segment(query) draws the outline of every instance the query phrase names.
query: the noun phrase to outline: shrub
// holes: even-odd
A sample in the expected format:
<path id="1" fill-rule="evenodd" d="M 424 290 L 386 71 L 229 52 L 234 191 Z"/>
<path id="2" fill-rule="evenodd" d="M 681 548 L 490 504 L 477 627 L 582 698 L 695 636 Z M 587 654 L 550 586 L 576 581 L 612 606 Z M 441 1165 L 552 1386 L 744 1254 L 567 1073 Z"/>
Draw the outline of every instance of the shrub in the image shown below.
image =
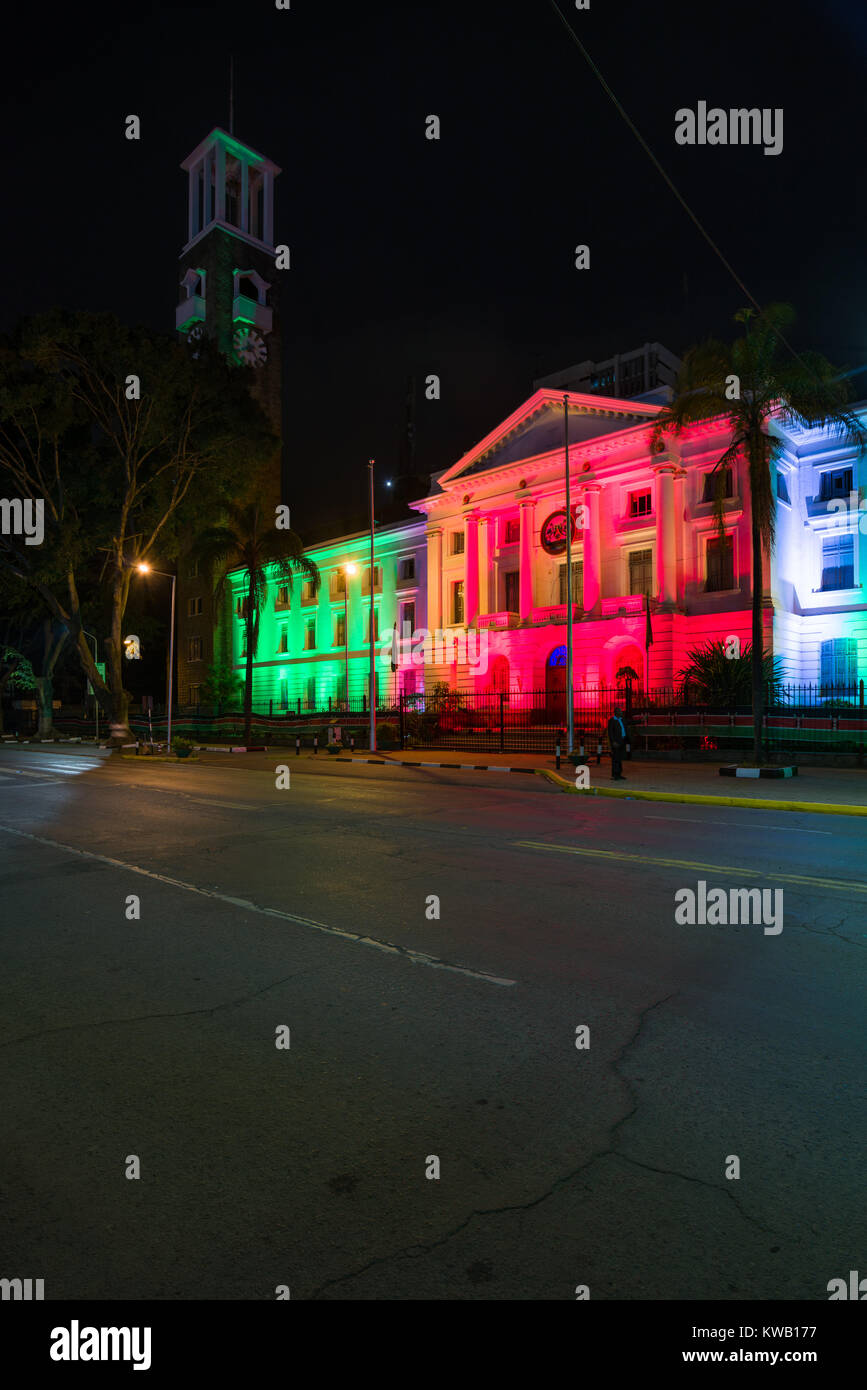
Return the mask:
<path id="1" fill-rule="evenodd" d="M 178 758 L 187 758 L 194 752 L 195 744 L 190 740 L 182 738 L 178 738 L 173 741 L 172 747 L 175 754 Z"/>
<path id="2" fill-rule="evenodd" d="M 399 744 L 399 728 L 396 723 L 389 721 L 385 721 L 381 723 L 377 723 L 376 731 L 377 745 L 383 748 L 396 748 Z"/>
<path id="3" fill-rule="evenodd" d="M 343 750 L 343 746 L 342 742 L 337 741 L 335 742 L 329 742 L 327 746 L 327 752 L 333 755 L 341 753 Z"/>

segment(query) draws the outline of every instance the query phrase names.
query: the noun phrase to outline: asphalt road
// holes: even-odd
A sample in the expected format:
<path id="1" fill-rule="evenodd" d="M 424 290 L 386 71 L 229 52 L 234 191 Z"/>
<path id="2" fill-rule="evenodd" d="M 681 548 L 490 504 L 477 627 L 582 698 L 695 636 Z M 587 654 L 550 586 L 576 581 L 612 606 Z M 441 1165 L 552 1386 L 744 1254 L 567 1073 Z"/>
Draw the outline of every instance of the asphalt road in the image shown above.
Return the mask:
<path id="1" fill-rule="evenodd" d="M 867 919 L 863 821 L 843 817 L 567 797 L 537 777 L 288 761 L 292 786 L 275 787 L 276 754 L 176 766 L 9 747 L 0 749 L 0 1097 L 5 1133 L 0 1171 L 0 1276 L 44 1278 L 46 1299 L 272 1299 L 283 1284 L 295 1299 L 573 1299 L 580 1284 L 596 1299 L 827 1299 L 827 1281 L 864 1266 L 864 1014 Z M 783 931 L 769 935 L 761 925 L 677 925 L 674 893 L 701 880 L 710 886 L 783 889 Z M 589 1048 L 575 1048 L 578 1026 L 589 1026 Z M 280 1027 L 290 1029 L 288 1049 L 274 1045 Z M 141 1177 L 125 1176 L 135 1154 Z"/>

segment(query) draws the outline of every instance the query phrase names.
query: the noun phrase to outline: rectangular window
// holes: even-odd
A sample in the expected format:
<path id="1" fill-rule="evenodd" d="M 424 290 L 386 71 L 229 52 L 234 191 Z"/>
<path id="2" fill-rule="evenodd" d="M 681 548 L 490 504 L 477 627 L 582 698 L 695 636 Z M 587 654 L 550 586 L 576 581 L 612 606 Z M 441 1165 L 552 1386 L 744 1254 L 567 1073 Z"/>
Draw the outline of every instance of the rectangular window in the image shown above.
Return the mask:
<path id="1" fill-rule="evenodd" d="M 277 650 L 278 654 L 283 654 L 288 653 L 289 649 L 288 638 L 288 626 L 285 624 L 281 624 L 279 630 L 279 638 Z"/>
<path id="2" fill-rule="evenodd" d="M 459 555 L 465 553 L 465 533 L 462 531 L 457 531 L 452 533 L 451 555 Z"/>
<path id="3" fill-rule="evenodd" d="M 398 573 L 399 581 L 403 583 L 415 581 L 415 556 L 403 558 L 399 563 Z"/>
<path id="4" fill-rule="evenodd" d="M 236 599 L 235 608 L 235 614 L 239 617 L 246 617 L 248 608 L 248 598 L 239 598 Z"/>
<path id="5" fill-rule="evenodd" d="M 281 585 L 277 587 L 275 602 L 275 609 L 286 609 L 290 606 L 289 590 L 288 585 Z"/>
<path id="6" fill-rule="evenodd" d="M 784 473 L 778 471 L 776 475 L 776 495 L 779 500 L 790 505 L 790 496 L 786 477 Z"/>
<path id="7" fill-rule="evenodd" d="M 311 710 L 315 710 L 317 697 L 316 686 L 316 676 L 310 676 L 306 681 L 306 700 L 307 708 Z"/>
<path id="8" fill-rule="evenodd" d="M 707 563 L 706 591 L 710 592 L 730 590 L 734 588 L 733 551 L 733 537 L 726 537 L 722 541 L 717 537 L 707 541 Z"/>
<path id="9" fill-rule="evenodd" d="M 515 613 L 519 612 L 519 571 L 515 570 L 504 571 L 504 587 L 505 611 Z"/>
<path id="10" fill-rule="evenodd" d="M 572 602 L 579 605 L 583 605 L 583 561 L 572 562 Z M 568 604 L 567 587 L 567 565 L 562 563 L 559 567 L 559 604 L 564 605 Z"/>
<path id="11" fill-rule="evenodd" d="M 857 661 L 857 638 L 840 638 L 821 642 L 820 652 L 820 680 L 823 687 L 854 689 L 858 682 Z"/>
<path id="12" fill-rule="evenodd" d="M 341 569 L 332 572 L 331 592 L 333 597 L 343 597 L 346 590 L 346 573 Z"/>
<path id="13" fill-rule="evenodd" d="M 304 650 L 310 650 L 315 649 L 316 645 L 316 622 L 315 618 L 306 619 L 305 626 L 305 633 Z"/>
<path id="14" fill-rule="evenodd" d="M 247 634 L 246 625 L 238 628 L 238 634 L 237 645 L 241 657 L 246 657 L 247 653 L 246 640 Z"/>
<path id="15" fill-rule="evenodd" d="M 187 612 L 189 617 L 198 616 L 202 614 L 203 610 L 203 601 L 202 597 L 194 597 L 188 599 L 188 605 Z"/>
<path id="16" fill-rule="evenodd" d="M 651 593 L 653 584 L 652 561 L 652 548 L 630 552 L 628 557 L 629 575 L 629 595 L 645 595 Z"/>
<path id="17" fill-rule="evenodd" d="M 192 637 L 188 639 L 188 660 L 191 662 L 199 662 L 202 658 L 202 637 Z"/>
<path id="18" fill-rule="evenodd" d="M 188 579 L 194 579 L 199 577 L 199 560 L 193 560 L 189 563 L 188 570 Z"/>
<path id="19" fill-rule="evenodd" d="M 636 492 L 629 494 L 629 513 L 630 517 L 639 517 L 652 515 L 652 495 L 649 489 L 645 491 Z"/>
<path id="20" fill-rule="evenodd" d="M 404 638 L 411 637 L 415 629 L 415 601 L 401 604 L 400 636 Z"/>
<path id="21" fill-rule="evenodd" d="M 338 704 L 345 704 L 347 697 L 347 688 L 345 671 L 336 678 L 335 687 L 335 697 Z"/>
<path id="22" fill-rule="evenodd" d="M 719 472 L 715 470 L 704 475 L 703 486 L 702 502 L 706 503 L 715 501 L 717 494 L 716 490 L 719 485 Z M 728 466 L 725 470 L 725 478 L 723 496 L 728 499 L 733 497 L 733 470 Z"/>
<path id="23" fill-rule="evenodd" d="M 279 679 L 278 696 L 279 708 L 284 709 L 288 709 L 288 680 L 284 678 Z"/>
<path id="24" fill-rule="evenodd" d="M 365 642 L 369 642 L 370 638 L 370 612 L 369 607 L 365 611 Z M 374 641 L 379 641 L 379 613 L 378 609 L 374 609 Z"/>
<path id="25" fill-rule="evenodd" d="M 198 706 L 200 702 L 200 684 L 192 684 L 189 688 L 189 703 L 193 706 Z"/>
<path id="26" fill-rule="evenodd" d="M 456 624 L 460 624 L 464 622 L 464 581 L 459 581 L 452 584 L 452 599 L 451 610 L 452 616 L 451 621 Z"/>
<path id="27" fill-rule="evenodd" d="M 839 590 L 852 588 L 854 584 L 854 536 L 849 534 L 822 539 L 822 590 Z"/>
<path id="28" fill-rule="evenodd" d="M 339 614 L 335 616 L 335 622 L 334 645 L 340 647 L 346 645 L 346 614 Z"/>
<path id="29" fill-rule="evenodd" d="M 853 487 L 853 470 L 848 468 L 821 473 L 819 501 L 827 501 L 840 497 L 847 498 Z"/>
<path id="30" fill-rule="evenodd" d="M 362 594 L 369 597 L 370 593 L 370 567 L 366 566 L 363 573 L 362 590 Z M 380 592 L 382 587 L 382 569 L 380 565 L 374 566 L 374 592 Z"/>
<path id="31" fill-rule="evenodd" d="M 520 521 L 515 519 L 505 521 L 504 544 L 508 544 L 517 543 L 520 538 Z"/>
<path id="32" fill-rule="evenodd" d="M 316 594 L 314 582 L 311 580 L 305 580 L 302 585 L 302 603 L 311 603 L 316 601 Z"/>

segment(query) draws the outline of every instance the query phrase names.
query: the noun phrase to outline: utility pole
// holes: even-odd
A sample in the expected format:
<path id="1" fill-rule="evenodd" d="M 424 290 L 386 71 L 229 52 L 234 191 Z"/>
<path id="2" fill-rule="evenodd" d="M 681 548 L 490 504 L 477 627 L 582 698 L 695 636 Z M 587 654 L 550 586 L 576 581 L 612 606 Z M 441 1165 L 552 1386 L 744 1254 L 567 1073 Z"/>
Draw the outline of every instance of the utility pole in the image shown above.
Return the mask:
<path id="1" fill-rule="evenodd" d="M 370 598 L 369 631 L 370 653 L 369 682 L 370 723 L 369 744 L 371 752 L 376 750 L 376 709 L 375 648 L 374 634 L 375 630 L 375 610 L 374 601 L 375 581 L 374 546 L 374 459 L 370 459 L 368 464 L 369 474 L 370 524 Z"/>
<path id="2" fill-rule="evenodd" d="M 570 755 L 574 750 L 573 671 L 573 611 L 571 534 L 572 528 L 569 453 L 568 397 L 565 393 L 563 398 L 564 408 L 565 485 L 566 512 L 567 603 L 567 751 Z"/>

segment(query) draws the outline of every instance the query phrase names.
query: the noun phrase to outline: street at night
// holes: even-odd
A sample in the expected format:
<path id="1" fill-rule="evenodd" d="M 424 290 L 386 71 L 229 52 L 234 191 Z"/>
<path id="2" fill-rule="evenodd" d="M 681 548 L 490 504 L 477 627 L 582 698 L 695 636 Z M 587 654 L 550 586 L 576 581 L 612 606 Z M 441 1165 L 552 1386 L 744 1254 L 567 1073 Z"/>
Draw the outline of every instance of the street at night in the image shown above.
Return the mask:
<path id="1" fill-rule="evenodd" d="M 19 1195 L 5 1222 L 4 1256 L 11 1266 L 46 1271 L 57 1299 L 267 1299 L 282 1285 L 297 1299 L 573 1299 L 580 1284 L 601 1300 L 821 1300 L 829 1278 L 858 1266 L 864 1179 L 855 1136 L 863 1131 L 863 999 L 867 926 L 860 818 L 566 795 L 537 776 L 288 759 L 292 787 L 275 788 L 277 756 L 209 754 L 183 768 L 59 746 L 0 751 L 0 847 L 3 895 L 21 906 L 3 921 L 2 1104 L 8 1141 L 4 1183 Z M 783 889 L 785 926 L 777 935 L 757 925 L 676 925 L 673 895 L 696 881 Z M 123 1180 L 128 1155 L 139 1157 L 141 1181 Z M 725 1178 L 730 1155 L 740 1158 L 739 1181 Z M 129 895 L 139 897 L 140 918 L 128 918 Z M 439 1181 L 425 1179 L 433 1155 L 439 1160 Z"/>

